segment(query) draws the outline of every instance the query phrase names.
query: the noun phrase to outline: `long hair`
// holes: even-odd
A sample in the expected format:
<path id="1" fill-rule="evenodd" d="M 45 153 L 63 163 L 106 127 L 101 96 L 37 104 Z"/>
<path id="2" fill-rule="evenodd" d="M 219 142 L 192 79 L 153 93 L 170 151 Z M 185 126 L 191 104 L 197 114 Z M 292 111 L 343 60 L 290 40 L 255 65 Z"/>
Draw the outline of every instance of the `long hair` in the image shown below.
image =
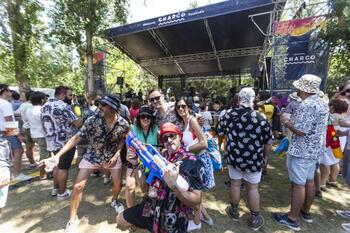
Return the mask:
<path id="1" fill-rule="evenodd" d="M 149 118 L 151 119 L 150 125 L 149 127 L 150 131 L 152 131 L 153 132 L 157 124 L 156 123 L 156 118 L 154 117 Z M 138 129 L 142 130 L 141 122 L 141 118 L 139 114 L 136 118 L 135 124 Z"/>
<path id="2" fill-rule="evenodd" d="M 177 110 L 177 106 L 179 101 L 183 100 L 188 107 L 188 108 L 190 115 L 194 115 L 192 113 L 192 104 L 189 100 L 189 99 L 183 96 L 181 97 L 180 97 L 176 100 L 175 105 L 175 111 L 174 109 L 176 117 L 179 121 L 184 122 L 182 118 L 178 113 Z"/>

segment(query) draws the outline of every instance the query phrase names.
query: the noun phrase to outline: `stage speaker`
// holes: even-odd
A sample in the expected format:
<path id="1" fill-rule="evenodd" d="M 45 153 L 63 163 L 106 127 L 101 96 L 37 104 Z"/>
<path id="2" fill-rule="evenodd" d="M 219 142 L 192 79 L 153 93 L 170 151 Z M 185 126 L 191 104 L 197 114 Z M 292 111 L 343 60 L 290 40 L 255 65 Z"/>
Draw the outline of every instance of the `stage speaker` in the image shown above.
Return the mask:
<path id="1" fill-rule="evenodd" d="M 122 86 L 124 82 L 124 78 L 122 77 L 117 77 L 117 80 L 116 84 Z"/>

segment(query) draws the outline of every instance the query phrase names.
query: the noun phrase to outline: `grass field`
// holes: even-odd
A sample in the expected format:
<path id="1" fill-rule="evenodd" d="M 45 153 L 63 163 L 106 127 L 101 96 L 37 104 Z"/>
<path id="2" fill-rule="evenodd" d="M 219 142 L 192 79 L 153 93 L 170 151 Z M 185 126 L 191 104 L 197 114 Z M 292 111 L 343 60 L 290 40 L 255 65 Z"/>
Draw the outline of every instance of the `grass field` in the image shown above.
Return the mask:
<path id="1" fill-rule="evenodd" d="M 22 187 L 16 188 L 10 191 L 7 205 L 0 220 L 0 233 L 62 232 L 69 217 L 69 201 L 58 202 L 50 196 L 51 181 L 35 181 Z M 292 232 L 274 222 L 271 218 L 271 212 L 285 212 L 289 210 L 290 196 L 290 186 L 285 165 L 285 160 L 271 156 L 268 175 L 264 177 L 260 187 L 261 193 L 261 212 L 265 219 L 265 226 L 258 232 Z M 111 232 L 129 232 L 118 229 L 115 223 L 115 213 L 109 205 L 111 198 L 111 188 L 102 184 L 102 178 L 95 178 L 91 177 L 86 188 L 78 213 L 81 219 L 80 232 L 96 232 L 100 233 Z M 226 215 L 225 210 L 229 205 L 228 190 L 223 182 L 228 179 L 226 171 L 216 174 L 217 186 L 210 192 L 204 194 L 204 203 L 207 209 L 214 219 L 215 225 L 211 227 L 204 225 L 200 232 L 214 233 L 245 232 L 252 232 L 248 227 L 249 211 L 245 204 L 245 195 L 243 191 L 240 206 L 241 220 L 235 223 Z M 317 232 L 343 232 L 339 225 L 345 221 L 335 215 L 335 209 L 345 209 L 349 206 L 350 198 L 349 190 L 340 177 L 340 186 L 336 189 L 331 189 L 323 195 L 323 200 L 316 199 L 312 208 L 312 213 L 315 224 L 301 223 L 302 232 L 312 233 Z M 69 185 L 70 187 L 76 175 L 76 169 L 72 170 Z M 124 192 L 122 192 L 122 200 L 125 204 Z M 145 232 L 139 230 L 136 232 Z"/>

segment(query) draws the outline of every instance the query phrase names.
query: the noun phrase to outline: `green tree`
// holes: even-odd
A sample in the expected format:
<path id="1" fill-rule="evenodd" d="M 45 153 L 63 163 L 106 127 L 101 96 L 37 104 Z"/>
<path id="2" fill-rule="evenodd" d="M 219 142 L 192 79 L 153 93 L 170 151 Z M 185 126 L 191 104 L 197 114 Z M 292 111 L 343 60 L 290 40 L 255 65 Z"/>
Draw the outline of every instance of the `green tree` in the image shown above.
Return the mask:
<path id="1" fill-rule="evenodd" d="M 30 90 L 28 72 L 28 59 L 32 51 L 32 45 L 40 33 L 40 25 L 39 14 L 43 9 L 37 0 L 6 0 L 0 2 L 0 12 L 3 20 L 1 24 L 1 35 L 2 49 L 0 53 L 2 58 L 4 58 L 7 63 L 5 69 L 9 75 L 14 74 L 19 86 L 19 89 L 22 96 L 26 91 Z M 4 53 L 7 53 L 11 54 L 12 58 Z"/>
<path id="2" fill-rule="evenodd" d="M 56 0 L 50 15 L 53 20 L 51 26 L 53 35 L 57 37 L 61 43 L 75 47 L 80 57 L 81 64 L 83 64 L 84 59 L 86 58 L 87 67 L 86 78 L 86 91 L 90 94 L 95 94 L 93 71 L 93 62 L 94 40 L 95 37 L 103 35 L 105 29 L 116 23 L 124 23 L 127 15 L 127 0 L 116 0 L 112 1 L 104 0 L 88 0 L 84 1 L 78 0 Z"/>

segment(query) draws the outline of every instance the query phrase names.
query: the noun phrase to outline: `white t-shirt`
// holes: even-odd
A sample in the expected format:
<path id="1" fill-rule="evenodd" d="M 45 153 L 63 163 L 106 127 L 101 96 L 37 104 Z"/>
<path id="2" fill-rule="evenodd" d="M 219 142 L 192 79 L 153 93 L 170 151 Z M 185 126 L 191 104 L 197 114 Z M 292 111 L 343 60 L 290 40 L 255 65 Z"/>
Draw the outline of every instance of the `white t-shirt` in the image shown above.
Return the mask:
<path id="1" fill-rule="evenodd" d="M 204 121 L 203 128 L 207 130 L 210 130 L 211 128 L 210 122 L 212 121 L 212 116 L 210 112 L 208 111 L 203 111 L 205 112 L 200 112 L 200 115 L 204 117 Z"/>
<path id="2" fill-rule="evenodd" d="M 31 136 L 33 138 L 43 138 L 45 137 L 45 133 L 42 126 L 41 115 L 41 107 L 40 105 L 36 105 L 31 107 L 26 111 L 26 114 L 25 114 L 29 124 Z"/>
<path id="3" fill-rule="evenodd" d="M 10 116 L 12 116 L 13 122 L 15 119 L 14 114 L 12 106 L 10 102 L 4 99 L 0 98 L 0 130 L 3 131 L 4 131 L 5 127 L 4 126 L 5 121 L 5 117 Z"/>
<path id="4" fill-rule="evenodd" d="M 25 129 L 29 129 L 30 128 L 26 115 L 26 111 L 30 108 L 28 107 L 34 106 L 29 102 L 24 102 L 15 112 L 16 114 L 20 114 L 21 116 L 22 122 L 23 120 L 23 126 L 21 126 Z"/>

